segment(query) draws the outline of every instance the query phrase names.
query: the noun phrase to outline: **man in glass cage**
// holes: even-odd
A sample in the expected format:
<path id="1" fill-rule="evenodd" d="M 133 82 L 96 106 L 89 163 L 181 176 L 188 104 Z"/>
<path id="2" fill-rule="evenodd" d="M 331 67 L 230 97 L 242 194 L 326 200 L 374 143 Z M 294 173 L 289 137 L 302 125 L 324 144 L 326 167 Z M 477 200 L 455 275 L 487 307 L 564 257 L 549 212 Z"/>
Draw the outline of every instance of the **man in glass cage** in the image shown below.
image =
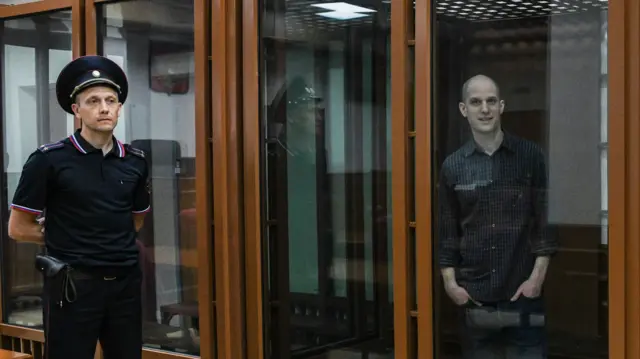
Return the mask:
<path id="1" fill-rule="evenodd" d="M 550 259 L 557 250 L 557 244 L 547 226 L 547 175 L 543 153 L 538 145 L 502 130 L 501 118 L 505 105 L 496 82 L 484 75 L 477 75 L 466 81 L 462 88 L 459 110 L 469 123 L 472 137 L 467 143 L 445 159 L 440 175 L 438 190 L 439 263 L 446 293 L 460 310 L 460 330 L 464 357 L 470 359 L 546 359 L 545 313 L 542 291 Z"/>

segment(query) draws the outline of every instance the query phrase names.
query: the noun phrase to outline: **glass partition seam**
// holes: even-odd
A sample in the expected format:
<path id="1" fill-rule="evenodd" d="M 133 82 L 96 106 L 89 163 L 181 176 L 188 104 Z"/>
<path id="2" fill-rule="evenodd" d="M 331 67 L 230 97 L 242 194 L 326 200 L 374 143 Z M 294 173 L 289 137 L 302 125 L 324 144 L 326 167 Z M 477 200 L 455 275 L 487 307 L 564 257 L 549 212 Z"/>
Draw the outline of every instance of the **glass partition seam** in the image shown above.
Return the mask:
<path id="1" fill-rule="evenodd" d="M 371 135 L 373 152 L 372 164 L 374 168 L 389 169 L 389 162 L 387 158 L 389 146 L 386 140 L 388 131 L 386 110 L 390 102 L 386 95 L 390 78 L 386 76 L 388 66 L 387 61 L 389 55 L 388 46 L 388 32 L 390 9 L 385 7 L 375 20 L 378 25 L 374 30 L 372 51 L 374 55 L 372 59 L 372 72 L 386 74 L 381 76 L 374 82 L 372 92 L 373 103 L 377 104 L 373 114 L 373 127 Z M 375 213 L 371 216 L 375 219 L 372 228 L 372 237 L 373 249 L 372 258 L 374 262 L 373 273 L 374 283 L 373 288 L 375 301 L 378 307 L 374 318 L 379 335 L 388 347 L 392 347 L 393 339 L 389 330 L 392 326 L 392 319 L 391 306 L 389 302 L 389 287 L 390 281 L 388 267 L 388 254 L 391 249 L 389 245 L 389 222 L 378 220 L 380 214 Z M 371 188 L 372 208 L 381 208 L 384 214 L 390 213 L 389 208 L 387 177 L 386 171 L 375 171 L 372 180 Z"/>
<path id="2" fill-rule="evenodd" d="M 269 358 L 281 358 L 286 359 L 292 357 L 292 343 L 295 339 L 291 338 L 292 327 L 290 318 L 294 310 L 291 297 L 289 265 L 291 258 L 289 253 L 290 243 L 289 235 L 290 231 L 289 208 L 288 204 L 291 198 L 288 192 L 289 183 L 288 152 L 282 140 L 287 138 L 289 126 L 282 126 L 280 134 L 274 134 L 269 130 L 272 113 L 276 111 L 266 98 L 261 111 L 262 116 L 261 129 L 261 145 L 263 145 L 264 163 L 264 197 L 266 237 L 265 256 L 268 282 L 264 287 L 266 313 L 265 339 L 268 347 L 266 351 Z M 260 66 L 264 74 L 273 67 L 273 78 L 286 78 L 287 67 L 286 42 L 263 38 L 261 42 L 264 63 Z M 267 25 L 268 18 L 263 15 L 265 26 L 273 26 L 278 34 L 284 33 L 284 24 L 271 19 Z M 262 11 L 282 9 L 286 6 L 283 0 L 273 4 L 264 2 Z M 263 75 L 261 85 L 266 87 L 275 80 Z M 282 106 L 278 115 L 285 118 L 288 116 L 288 106 Z"/>
<path id="3" fill-rule="evenodd" d="M 331 193 L 331 183 L 328 171 L 328 157 L 326 151 L 319 151 L 315 150 L 316 172 L 315 176 L 316 186 L 316 209 L 317 217 L 316 235 L 318 239 L 317 248 L 317 262 L 319 267 L 329 267 L 331 264 L 334 248 L 332 241 L 332 213 L 330 203 L 325 200 L 326 193 Z M 328 49 L 319 47 L 313 49 L 316 62 L 313 74 L 314 83 L 326 83 L 328 80 L 328 71 L 330 56 Z M 333 293 L 335 286 L 329 272 L 319 270 L 317 277 L 319 293 Z M 326 317 L 329 311 L 329 295 L 325 294 L 321 294 L 318 301 L 318 315 L 321 317 Z M 316 131 L 315 135 L 313 139 L 315 148 L 322 148 L 323 144 L 327 142 L 326 125 L 324 131 Z M 327 325 L 323 323 L 324 330 L 330 330 Z"/>
<path id="4" fill-rule="evenodd" d="M 360 71 L 362 60 L 362 40 L 355 31 L 347 31 L 347 37 L 345 41 L 346 48 L 344 61 L 346 69 L 345 91 L 347 98 L 345 109 L 345 135 L 346 167 L 356 170 L 352 173 L 347 173 L 344 182 L 346 197 L 345 209 L 347 214 L 346 223 L 346 231 L 351 234 L 346 246 L 347 278 L 365 278 L 364 271 L 365 250 L 364 241 L 364 194 L 362 186 L 363 174 L 356 169 L 364 169 L 363 150 L 363 114 L 361 103 L 363 104 L 362 71 Z M 365 280 L 347 280 L 347 288 L 346 295 L 349 299 L 349 310 L 353 325 L 353 336 L 360 338 L 366 335 L 364 306 L 359 303 L 365 303 Z"/>

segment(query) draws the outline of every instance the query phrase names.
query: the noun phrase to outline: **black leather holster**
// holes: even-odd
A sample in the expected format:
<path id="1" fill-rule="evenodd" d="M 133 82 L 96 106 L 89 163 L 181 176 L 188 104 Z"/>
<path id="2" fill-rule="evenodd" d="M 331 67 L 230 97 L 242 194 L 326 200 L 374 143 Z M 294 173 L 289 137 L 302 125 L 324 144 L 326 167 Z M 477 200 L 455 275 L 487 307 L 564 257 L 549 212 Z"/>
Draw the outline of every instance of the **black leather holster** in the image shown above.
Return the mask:
<path id="1" fill-rule="evenodd" d="M 75 302 L 76 291 L 72 276 L 71 277 L 72 268 L 67 264 L 52 256 L 44 254 L 37 254 L 35 261 L 36 269 L 44 275 L 49 285 L 48 295 L 52 301 L 62 307 L 65 302 L 70 303 Z"/>
<path id="2" fill-rule="evenodd" d="M 35 263 L 38 270 L 43 273 L 44 276 L 48 278 L 52 278 L 56 276 L 64 269 L 68 268 L 67 264 L 51 256 L 39 254 L 40 255 L 36 255 L 36 259 Z"/>

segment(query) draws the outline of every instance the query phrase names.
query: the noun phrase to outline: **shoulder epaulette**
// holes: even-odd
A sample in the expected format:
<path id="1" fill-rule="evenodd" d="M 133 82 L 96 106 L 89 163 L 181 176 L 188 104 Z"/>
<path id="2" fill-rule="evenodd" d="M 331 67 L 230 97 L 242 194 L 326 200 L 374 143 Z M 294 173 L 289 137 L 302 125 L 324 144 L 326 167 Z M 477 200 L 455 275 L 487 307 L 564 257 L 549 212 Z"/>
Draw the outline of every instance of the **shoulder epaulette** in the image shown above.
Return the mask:
<path id="1" fill-rule="evenodd" d="M 58 142 L 51 143 L 49 144 L 45 144 L 38 147 L 38 150 L 41 152 L 45 153 L 52 150 L 64 148 L 64 144 L 62 141 L 58 141 Z"/>
<path id="2" fill-rule="evenodd" d="M 130 145 L 126 145 L 126 151 L 134 155 L 144 159 L 145 157 L 145 153 L 143 150 L 133 147 Z"/>

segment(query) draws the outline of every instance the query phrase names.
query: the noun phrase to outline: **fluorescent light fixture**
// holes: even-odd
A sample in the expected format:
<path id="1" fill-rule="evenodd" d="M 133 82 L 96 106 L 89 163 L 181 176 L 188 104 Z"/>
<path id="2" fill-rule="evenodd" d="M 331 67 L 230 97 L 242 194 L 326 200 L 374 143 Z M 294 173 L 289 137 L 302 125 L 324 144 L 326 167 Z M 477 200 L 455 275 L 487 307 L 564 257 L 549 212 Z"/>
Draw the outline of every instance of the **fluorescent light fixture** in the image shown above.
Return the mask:
<path id="1" fill-rule="evenodd" d="M 330 11 L 332 12 L 327 12 L 317 13 L 317 16 L 318 15 L 329 18 L 340 20 L 347 20 L 365 17 L 369 15 L 358 13 L 350 12 Z"/>
<path id="2" fill-rule="evenodd" d="M 347 13 L 367 13 L 376 12 L 376 10 L 370 9 L 363 7 L 358 6 L 344 2 L 337 2 L 333 3 L 326 3 L 312 4 L 312 6 L 323 8 L 334 12 Z"/>

